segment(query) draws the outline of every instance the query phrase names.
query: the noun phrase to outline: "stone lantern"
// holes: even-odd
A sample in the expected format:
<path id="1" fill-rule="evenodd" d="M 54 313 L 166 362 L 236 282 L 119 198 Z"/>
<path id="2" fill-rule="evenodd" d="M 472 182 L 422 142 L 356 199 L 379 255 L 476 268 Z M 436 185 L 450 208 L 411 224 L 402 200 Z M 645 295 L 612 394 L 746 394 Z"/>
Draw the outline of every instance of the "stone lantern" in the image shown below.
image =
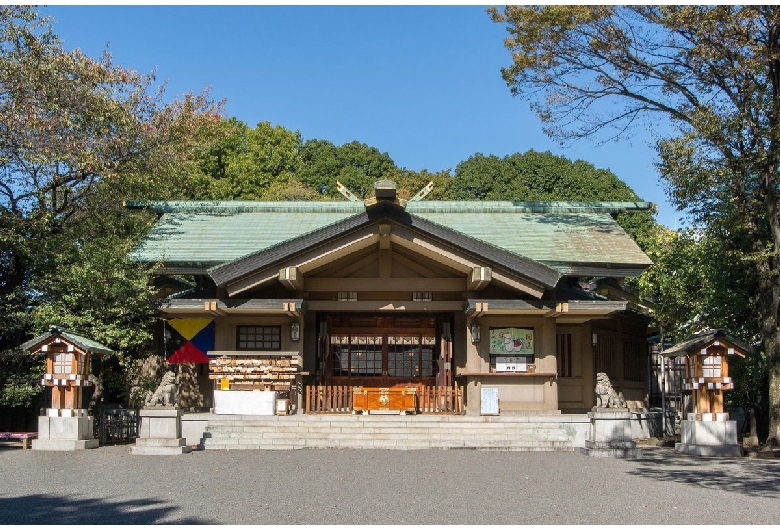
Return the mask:
<path id="1" fill-rule="evenodd" d="M 687 414 L 687 418 L 681 422 L 681 442 L 676 444 L 675 451 L 704 456 L 741 456 L 742 450 L 737 441 L 737 432 L 736 421 L 730 420 L 729 415 L 724 409 L 723 392 L 733 388 L 733 381 L 728 372 L 728 357 L 735 355 L 742 357 L 751 352 L 751 348 L 730 336 L 721 330 L 706 330 L 691 336 L 661 354 L 670 358 L 685 356 L 685 372 L 683 388 L 691 391 L 693 411 Z"/>
<path id="2" fill-rule="evenodd" d="M 100 344 L 91 340 L 52 326 L 49 332 L 33 339 L 21 346 L 30 353 L 44 352 L 46 356 L 46 369 L 41 384 L 51 388 L 51 405 L 39 419 L 38 439 L 33 441 L 32 449 L 65 451 L 98 447 L 99 441 L 93 437 L 93 419 L 87 415 L 87 410 L 83 406 L 83 388 L 94 385 L 89 376 L 92 355 L 107 355 L 115 352 Z"/>

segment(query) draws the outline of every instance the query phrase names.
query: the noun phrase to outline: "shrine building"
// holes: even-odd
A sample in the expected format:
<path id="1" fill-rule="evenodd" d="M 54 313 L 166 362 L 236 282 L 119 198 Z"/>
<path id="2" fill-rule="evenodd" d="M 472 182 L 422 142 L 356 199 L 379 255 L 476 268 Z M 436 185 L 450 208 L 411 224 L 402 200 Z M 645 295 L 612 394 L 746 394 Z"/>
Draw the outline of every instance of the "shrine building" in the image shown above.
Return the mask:
<path id="1" fill-rule="evenodd" d="M 399 200 L 392 181 L 379 181 L 372 199 L 322 202 L 259 202 L 235 201 L 127 202 L 127 208 L 149 208 L 159 215 L 158 221 L 131 256 L 138 261 L 159 264 L 159 280 L 169 287 L 160 307 L 160 343 L 169 362 L 186 366 L 199 391 L 181 395 L 184 407 L 243 413 L 261 407 L 253 390 L 274 391 L 285 406 L 278 413 L 354 412 L 372 405 L 353 400 L 371 389 L 384 389 L 382 404 L 411 413 L 484 414 L 483 387 L 497 394 L 501 414 L 587 412 L 594 404 L 595 372 L 606 372 L 631 405 L 640 406 L 647 395 L 647 317 L 624 300 L 613 299 L 581 287 L 581 279 L 601 278 L 620 286 L 624 278 L 638 276 L 652 263 L 615 220 L 619 212 L 650 209 L 650 202 L 527 202 L 455 201 Z M 414 389 L 416 402 L 390 403 L 393 389 Z M 186 290 L 176 278 L 195 279 Z"/>

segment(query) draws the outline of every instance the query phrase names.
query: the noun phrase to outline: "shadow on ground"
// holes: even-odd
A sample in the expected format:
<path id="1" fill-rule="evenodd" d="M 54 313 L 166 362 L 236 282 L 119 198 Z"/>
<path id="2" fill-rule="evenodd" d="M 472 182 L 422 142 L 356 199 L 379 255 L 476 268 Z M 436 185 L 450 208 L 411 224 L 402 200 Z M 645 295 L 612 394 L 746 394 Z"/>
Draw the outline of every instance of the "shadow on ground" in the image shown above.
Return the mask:
<path id="1" fill-rule="evenodd" d="M 643 456 L 632 460 L 639 465 L 632 473 L 641 477 L 696 486 L 707 489 L 714 489 L 769 498 L 780 498 L 780 461 L 738 457 L 727 458 L 715 457 L 700 457 L 676 453 L 671 450 L 652 450 L 643 452 Z"/>
<path id="2" fill-rule="evenodd" d="M 78 498 L 50 495 L 28 495 L 11 498 L 0 498 L 0 520 L 4 525 L 35 524 L 41 525 L 46 524 L 64 525 L 129 524 L 145 525 L 152 524 L 216 524 L 216 522 L 195 517 L 181 517 L 176 514 L 177 508 L 157 499 L 135 499 L 127 501 L 113 502 L 96 498 Z"/>

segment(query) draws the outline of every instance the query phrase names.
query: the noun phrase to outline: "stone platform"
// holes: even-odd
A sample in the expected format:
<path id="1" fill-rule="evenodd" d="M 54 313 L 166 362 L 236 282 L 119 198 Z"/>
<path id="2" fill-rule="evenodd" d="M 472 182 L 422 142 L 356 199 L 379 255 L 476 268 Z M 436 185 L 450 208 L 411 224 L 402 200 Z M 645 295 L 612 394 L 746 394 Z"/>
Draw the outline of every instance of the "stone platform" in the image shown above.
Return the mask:
<path id="1" fill-rule="evenodd" d="M 585 446 L 581 450 L 584 454 L 597 457 L 615 457 L 620 458 L 635 457 L 640 455 L 632 436 L 631 412 L 626 408 L 601 408 L 595 407 L 588 415 L 591 422 L 589 435 L 585 442 Z"/>
<path id="2" fill-rule="evenodd" d="M 48 415 L 38 417 L 38 438 L 32 441 L 32 450 L 59 451 L 72 451 L 95 448 L 99 447 L 99 440 L 93 437 L 93 418 L 88 416 L 84 409 L 76 409 L 68 412 L 68 416 Z"/>
<path id="3" fill-rule="evenodd" d="M 175 455 L 189 453 L 192 449 L 186 442 L 185 438 L 181 436 L 181 421 L 182 411 L 173 407 L 152 408 L 143 409 L 138 413 L 141 419 L 139 431 L 135 446 L 131 446 L 131 453 L 142 455 Z"/>
<path id="4" fill-rule="evenodd" d="M 733 457 L 743 456 L 743 449 L 737 442 L 737 432 L 736 421 L 730 420 L 682 420 L 680 429 L 682 442 L 675 444 L 675 451 L 698 456 L 710 456 Z"/>
<path id="5" fill-rule="evenodd" d="M 486 451 L 574 451 L 583 446 L 589 426 L 587 416 L 583 414 L 538 413 L 497 416 L 479 416 L 424 414 L 412 415 L 297 414 L 282 416 L 230 416 L 201 413 L 189 413 L 182 417 L 182 433 L 191 445 L 197 444 L 208 450 L 260 449 L 264 450 L 326 448 L 417 450 L 422 449 L 472 449 Z"/>

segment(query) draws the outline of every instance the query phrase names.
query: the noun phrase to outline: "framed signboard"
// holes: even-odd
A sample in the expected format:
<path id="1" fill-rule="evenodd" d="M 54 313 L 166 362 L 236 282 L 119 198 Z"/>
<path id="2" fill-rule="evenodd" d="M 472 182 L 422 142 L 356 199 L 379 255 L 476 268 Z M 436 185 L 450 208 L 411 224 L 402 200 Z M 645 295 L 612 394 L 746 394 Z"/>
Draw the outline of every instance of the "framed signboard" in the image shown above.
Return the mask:
<path id="1" fill-rule="evenodd" d="M 528 365 L 534 363 L 534 328 L 520 328 L 508 327 L 506 328 L 490 328 L 490 352 L 491 370 L 497 372 L 528 372 Z"/>
<path id="2" fill-rule="evenodd" d="M 510 327 L 506 328 L 490 328 L 490 356 L 506 356 L 513 357 L 522 356 L 528 358 L 528 362 L 532 362 L 534 354 L 534 329 L 530 328 L 519 328 Z"/>

